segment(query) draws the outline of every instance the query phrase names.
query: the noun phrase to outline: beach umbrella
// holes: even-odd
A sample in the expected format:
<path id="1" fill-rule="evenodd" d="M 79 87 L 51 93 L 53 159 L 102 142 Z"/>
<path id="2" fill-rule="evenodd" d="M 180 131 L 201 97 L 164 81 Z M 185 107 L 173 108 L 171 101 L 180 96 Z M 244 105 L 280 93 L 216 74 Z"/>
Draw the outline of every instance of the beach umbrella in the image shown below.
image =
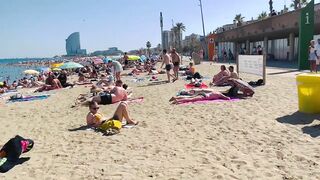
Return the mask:
<path id="1" fill-rule="evenodd" d="M 25 69 L 24 74 L 29 75 L 37 75 L 40 73 L 38 71 L 34 70 L 33 70 L 29 69 L 31 70 L 26 70 Z"/>
<path id="2" fill-rule="evenodd" d="M 40 68 L 39 71 L 45 73 L 47 73 L 51 71 L 52 70 L 48 67 L 42 67 L 44 68 Z"/>
<path id="3" fill-rule="evenodd" d="M 50 70 L 55 71 L 61 71 L 63 69 L 57 68 L 53 68 Z"/>
<path id="4" fill-rule="evenodd" d="M 102 59 L 98 58 L 94 59 L 93 58 L 93 63 L 96 64 L 103 64 L 104 62 Z"/>
<path id="5" fill-rule="evenodd" d="M 0 86 L 3 86 L 5 84 L 2 82 L 0 82 Z"/>
<path id="6" fill-rule="evenodd" d="M 58 68 L 63 69 L 72 69 L 81 68 L 84 66 L 78 63 L 72 62 L 68 62 L 66 63 L 65 63 L 61 66 Z"/>
<path id="7" fill-rule="evenodd" d="M 143 62 L 145 62 L 147 58 L 145 55 L 141 55 L 143 56 L 140 56 L 140 60 Z"/>
<path id="8" fill-rule="evenodd" d="M 64 64 L 65 63 L 53 63 L 55 64 L 51 64 L 51 68 L 58 68 Z"/>
<path id="9" fill-rule="evenodd" d="M 129 55 L 128 58 L 128 60 L 135 61 L 139 60 L 141 58 L 139 56 L 133 55 Z"/>

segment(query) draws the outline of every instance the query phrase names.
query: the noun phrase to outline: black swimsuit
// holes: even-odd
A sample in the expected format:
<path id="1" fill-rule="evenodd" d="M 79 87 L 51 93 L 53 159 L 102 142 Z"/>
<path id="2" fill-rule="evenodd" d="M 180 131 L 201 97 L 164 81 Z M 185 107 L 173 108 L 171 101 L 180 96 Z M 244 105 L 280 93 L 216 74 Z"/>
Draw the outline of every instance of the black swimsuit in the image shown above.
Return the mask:
<path id="1" fill-rule="evenodd" d="M 107 93 L 105 94 L 104 94 L 100 96 L 101 100 L 101 104 L 105 105 L 110 104 L 112 104 L 112 98 L 111 94 Z"/>

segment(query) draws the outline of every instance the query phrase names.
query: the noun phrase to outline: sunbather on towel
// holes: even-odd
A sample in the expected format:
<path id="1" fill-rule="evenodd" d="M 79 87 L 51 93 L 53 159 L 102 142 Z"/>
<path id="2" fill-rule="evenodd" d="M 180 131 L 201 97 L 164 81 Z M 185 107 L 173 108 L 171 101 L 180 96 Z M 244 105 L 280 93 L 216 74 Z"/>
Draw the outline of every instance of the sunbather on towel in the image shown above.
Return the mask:
<path id="1" fill-rule="evenodd" d="M 123 118 L 127 121 L 127 124 L 132 124 L 137 125 L 138 123 L 139 122 L 134 120 L 129 116 L 128 105 L 126 102 L 121 102 L 118 106 L 112 118 L 108 119 L 104 119 L 102 114 L 101 114 L 98 112 L 99 108 L 98 102 L 92 101 L 89 103 L 89 111 L 90 111 L 87 115 L 86 119 L 88 127 L 89 126 L 90 126 L 98 128 L 104 121 L 109 120 L 118 120 L 122 122 Z"/>
<path id="2" fill-rule="evenodd" d="M 231 84 L 232 88 L 230 89 L 234 88 L 242 92 L 243 94 L 243 96 L 247 97 L 249 97 L 247 96 L 252 97 L 255 92 L 254 91 L 253 87 L 248 84 L 248 83 L 239 79 L 234 79 L 232 78 L 228 80 L 228 83 Z"/>
<path id="3" fill-rule="evenodd" d="M 107 105 L 108 104 L 113 104 L 122 101 L 126 101 L 128 97 L 126 90 L 124 88 L 116 86 L 114 86 L 110 91 L 94 96 L 88 99 L 81 99 L 80 102 L 81 103 L 84 105 L 88 105 L 90 103 L 88 102 L 94 101 L 98 103 L 99 104 Z"/>
<path id="4" fill-rule="evenodd" d="M 191 102 L 194 102 L 208 100 L 218 100 L 216 99 L 230 100 L 230 97 L 228 97 L 219 92 L 215 91 L 211 91 L 213 92 L 201 93 L 197 94 L 199 95 L 188 97 L 176 97 L 169 100 L 171 100 L 173 104 L 179 104 Z"/>

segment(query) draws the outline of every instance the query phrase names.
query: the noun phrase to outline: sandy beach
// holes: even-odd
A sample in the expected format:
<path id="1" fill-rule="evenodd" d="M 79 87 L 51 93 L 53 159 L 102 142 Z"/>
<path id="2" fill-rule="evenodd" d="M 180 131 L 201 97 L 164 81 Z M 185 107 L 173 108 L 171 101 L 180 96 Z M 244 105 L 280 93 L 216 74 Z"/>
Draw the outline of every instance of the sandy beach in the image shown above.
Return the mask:
<path id="1" fill-rule="evenodd" d="M 141 121 L 139 125 L 130 129 L 122 129 L 120 134 L 112 136 L 104 136 L 100 133 L 86 130 L 73 130 L 85 125 L 85 117 L 88 112 L 88 107 L 70 108 L 74 101 L 79 94 L 89 92 L 88 88 L 82 86 L 50 92 L 51 96 L 46 100 L 6 104 L 1 100 L 0 109 L 1 132 L 0 145 L 17 134 L 34 140 L 35 144 L 34 149 L 22 156 L 32 158 L 23 164 L 17 166 L 6 174 L 0 174 L 0 179 L 49 179 L 161 179 L 311 179 L 320 179 L 320 154 L 319 138 L 320 134 L 319 121 L 320 116 L 299 114 L 296 85 L 294 73 L 267 75 L 267 85 L 256 88 L 256 93 L 253 98 L 231 102 L 221 102 L 205 104 L 172 105 L 167 101 L 185 86 L 186 81 L 182 80 L 167 84 L 147 86 L 148 81 L 134 83 L 131 77 L 123 77 L 124 82 L 129 84 L 134 90 L 133 97 L 144 97 L 144 103 L 133 103 L 129 105 L 131 116 L 135 119 Z M 202 75 L 212 77 L 219 69 L 219 64 L 212 65 L 205 63 L 195 67 Z M 100 111 L 107 117 L 111 117 L 116 107 L 115 105 L 100 106 Z M 257 80 L 256 76 L 240 74 L 245 81 Z M 268 73 L 283 71 L 278 69 L 268 69 Z M 165 80 L 166 75 L 158 75 L 159 79 Z M 219 87 L 214 89 L 223 90 L 228 87 Z"/>

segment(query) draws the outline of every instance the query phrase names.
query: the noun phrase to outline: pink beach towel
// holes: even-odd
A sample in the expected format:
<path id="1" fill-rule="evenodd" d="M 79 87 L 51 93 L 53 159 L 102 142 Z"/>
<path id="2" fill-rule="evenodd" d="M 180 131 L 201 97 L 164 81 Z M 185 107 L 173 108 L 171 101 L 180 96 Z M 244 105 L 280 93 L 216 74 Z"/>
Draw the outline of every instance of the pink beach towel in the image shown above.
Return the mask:
<path id="1" fill-rule="evenodd" d="M 205 89 L 209 87 L 204 83 L 202 82 L 200 86 L 201 87 L 195 87 L 195 85 L 193 84 L 187 84 L 186 83 L 185 88 L 188 89 L 196 88 Z"/>
<path id="2" fill-rule="evenodd" d="M 219 99 L 217 100 L 207 100 L 192 102 L 182 103 L 177 105 L 183 105 L 198 104 L 207 104 L 212 103 L 227 102 L 235 102 L 241 100 L 237 98 L 232 98 L 234 99 L 226 100 Z"/>

